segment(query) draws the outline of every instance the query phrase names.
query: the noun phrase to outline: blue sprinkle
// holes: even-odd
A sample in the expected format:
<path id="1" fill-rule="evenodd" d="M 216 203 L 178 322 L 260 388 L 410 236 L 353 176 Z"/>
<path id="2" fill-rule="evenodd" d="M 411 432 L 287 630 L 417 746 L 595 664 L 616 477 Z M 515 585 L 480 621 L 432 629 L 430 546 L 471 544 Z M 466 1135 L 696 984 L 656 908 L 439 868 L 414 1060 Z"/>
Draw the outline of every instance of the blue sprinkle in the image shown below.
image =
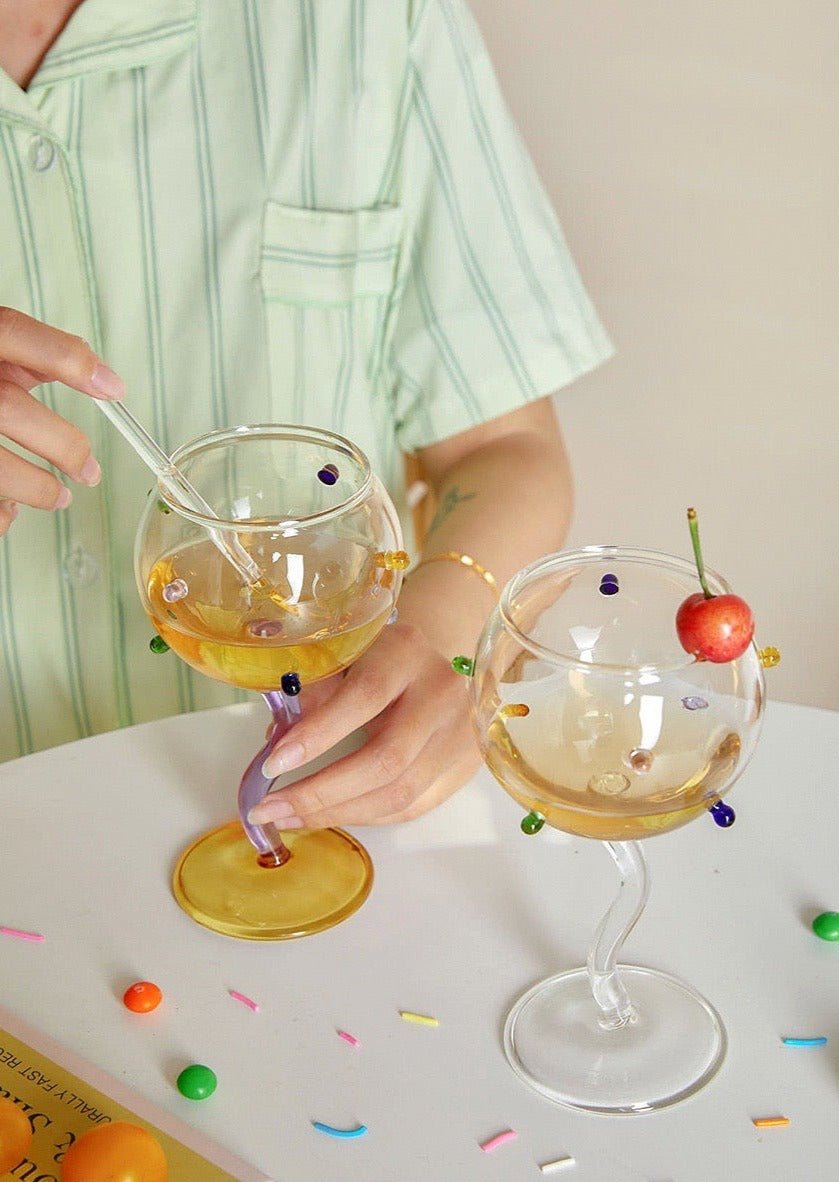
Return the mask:
<path id="1" fill-rule="evenodd" d="M 366 1125 L 360 1125 L 353 1129 L 339 1129 L 318 1121 L 313 1121 L 312 1124 L 315 1129 L 330 1136 L 342 1139 L 350 1139 L 362 1136 L 368 1132 Z"/>
<path id="2" fill-rule="evenodd" d="M 826 1035 L 812 1038 L 802 1038 L 786 1037 L 782 1039 L 783 1044 L 787 1046 L 798 1047 L 812 1047 L 825 1045 L 828 1041 Z"/>

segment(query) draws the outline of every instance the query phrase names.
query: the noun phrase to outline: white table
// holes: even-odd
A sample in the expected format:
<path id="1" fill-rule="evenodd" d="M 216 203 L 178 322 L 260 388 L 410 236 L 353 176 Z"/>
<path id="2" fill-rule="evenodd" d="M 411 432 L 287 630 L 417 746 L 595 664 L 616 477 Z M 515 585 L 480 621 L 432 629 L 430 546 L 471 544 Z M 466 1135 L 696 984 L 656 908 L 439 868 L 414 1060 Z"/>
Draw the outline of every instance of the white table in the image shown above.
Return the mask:
<path id="1" fill-rule="evenodd" d="M 278 1182 L 506 1182 L 542 1178 L 538 1164 L 570 1153 L 578 1163 L 558 1176 L 580 1182 L 818 1182 L 839 1171 L 839 945 L 819 941 L 808 927 L 815 913 L 839 908 L 839 714 L 771 703 L 757 753 L 733 794 L 738 823 L 724 832 L 707 819 L 647 844 L 653 887 L 648 911 L 628 943 L 624 959 L 665 969 L 695 984 L 721 1011 L 731 1039 L 722 1074 L 692 1100 L 658 1114 L 608 1118 L 557 1108 L 518 1081 L 504 1059 L 500 1035 L 509 1004 L 536 979 L 582 963 L 594 925 L 616 889 L 615 870 L 600 845 L 547 831 L 530 839 L 519 832 L 520 811 L 483 771 L 456 799 L 417 823 L 362 833 L 377 868 L 373 895 L 345 924 L 308 939 L 267 945 L 222 938 L 188 921 L 169 893 L 170 868 L 188 837 L 231 816 L 238 774 L 262 739 L 265 719 L 259 703 L 167 720 L 84 741 L 0 766 L 0 924 L 42 932 L 42 945 L 0 938 L 0 1003 L 261 1168 Z M 179 1096 L 173 1080 L 185 1063 L 209 1063 L 220 1077 L 216 1095 L 197 1105 Z M 161 1010 L 144 1018 L 128 1013 L 119 1001 L 127 984 L 140 977 L 155 980 L 166 993 Z M 370 1133 L 354 1141 L 335 1141 L 312 1129 L 312 1119 L 344 1127 L 365 1123 Z M 823 1035 L 831 1041 L 818 1051 L 783 1048 L 782 1035 Z M 511 1126 L 518 1141 L 485 1155 L 478 1144 Z M 789 1128 L 757 1131 L 751 1117 L 781 1113 L 791 1118 Z M 400 1008 L 436 1015 L 438 1029 L 402 1022 Z M 258 1015 L 229 998 L 232 987 L 261 1003 Z M 356 1034 L 363 1046 L 355 1050 L 336 1035 L 338 1027 Z"/>

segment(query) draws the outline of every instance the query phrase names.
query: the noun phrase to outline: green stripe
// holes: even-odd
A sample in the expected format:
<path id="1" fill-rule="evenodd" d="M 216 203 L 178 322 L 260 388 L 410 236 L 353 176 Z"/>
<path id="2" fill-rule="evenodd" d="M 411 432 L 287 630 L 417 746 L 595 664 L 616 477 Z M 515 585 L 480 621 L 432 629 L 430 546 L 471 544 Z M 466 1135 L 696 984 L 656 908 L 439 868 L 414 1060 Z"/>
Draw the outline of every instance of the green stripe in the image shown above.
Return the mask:
<path id="1" fill-rule="evenodd" d="M 305 251 L 286 249 L 278 247 L 263 247 L 263 257 L 286 263 L 334 269 L 351 268 L 359 262 L 386 262 L 395 259 L 399 252 L 398 247 L 362 250 L 352 253 L 331 254 L 326 252 Z"/>
<path id="2" fill-rule="evenodd" d="M 427 280 L 418 249 L 415 249 L 413 260 L 413 275 L 418 296 L 426 327 L 437 348 L 453 386 L 460 396 L 474 423 L 481 422 L 481 407 L 471 388 L 452 347 L 441 325 L 434 309 Z"/>
<path id="3" fill-rule="evenodd" d="M 120 587 L 120 578 L 115 541 L 114 508 L 110 497 L 101 494 L 98 499 L 102 524 L 102 534 L 107 564 L 107 574 L 110 611 L 112 669 L 118 724 L 122 726 L 132 725 L 133 718 Z M 84 153 L 82 147 L 84 84 L 79 80 L 76 112 L 75 145 L 76 177 L 68 166 L 67 175 L 80 231 L 79 240 L 85 274 L 85 289 L 95 351 L 102 355 L 103 337 L 96 292 L 92 254 L 92 238 L 83 165 Z M 98 415 L 97 449 L 104 472 L 112 471 L 112 430 L 104 415 Z"/>
<path id="4" fill-rule="evenodd" d="M 268 105 L 258 8 L 255 0 L 244 0 L 243 5 L 244 9 L 245 35 L 250 69 L 254 108 L 256 119 L 261 160 L 264 174 L 267 168 L 266 140 L 268 120 Z"/>
<path id="5" fill-rule="evenodd" d="M 205 265 L 205 282 L 210 338 L 211 388 L 213 411 L 213 425 L 217 428 L 228 425 L 229 421 L 224 374 L 221 305 L 218 266 L 216 213 L 206 98 L 200 52 L 196 52 L 192 72 L 192 90 L 197 159 L 200 187 L 202 212 L 203 249 Z"/>
<path id="6" fill-rule="evenodd" d="M 376 204 L 382 204 L 393 200 L 395 188 L 398 177 L 398 169 L 403 153 L 408 124 L 413 106 L 413 72 L 406 69 L 396 114 L 394 132 L 388 156 L 384 166 L 376 198 Z"/>
<path id="7" fill-rule="evenodd" d="M 365 24 L 366 20 L 365 5 L 365 0 L 352 0 L 351 15 L 351 27 L 350 38 L 352 91 L 355 99 L 358 100 L 362 92 L 364 76 Z"/>
<path id="8" fill-rule="evenodd" d="M 334 430 L 344 434 L 348 399 L 355 360 L 354 353 L 354 331 L 353 318 L 356 313 L 352 302 L 348 302 L 341 315 L 341 355 L 333 403 Z M 365 314 L 359 310 L 360 315 Z"/>
<path id="9" fill-rule="evenodd" d="M 441 189 L 450 215 L 460 255 L 474 290 L 485 310 L 512 371 L 523 391 L 530 397 L 537 397 L 538 393 L 526 367 L 515 340 L 479 263 L 468 235 L 462 210 L 458 200 L 451 165 L 431 109 L 419 72 L 414 69 L 415 77 L 414 93 L 416 109 L 428 143 Z"/>
<path id="10" fill-rule="evenodd" d="M 175 22 L 159 27 L 153 35 L 145 32 L 104 40 L 93 46 L 66 51 L 49 56 L 38 76 L 39 84 L 44 74 L 48 74 L 57 65 L 63 66 L 94 57 L 104 56 L 116 50 L 132 48 L 140 44 L 144 45 L 162 41 L 188 31 L 196 25 L 193 18 L 183 21 Z"/>
<path id="11" fill-rule="evenodd" d="M 302 57 L 304 76 L 304 128 L 301 188 L 303 206 L 307 208 L 316 208 L 315 169 L 314 161 L 315 151 L 315 116 L 317 53 L 315 19 L 313 0 L 299 0 L 302 31 Z"/>
<path id="12" fill-rule="evenodd" d="M 162 350 L 163 335 L 160 302 L 158 256 L 155 233 L 155 222 L 149 159 L 146 71 L 134 71 L 133 76 L 136 180 L 141 232 L 144 297 L 148 346 L 147 359 L 151 372 L 148 383 L 152 393 L 153 415 L 156 437 L 168 454 L 172 449 L 166 406 L 166 391 Z M 179 704 L 181 712 L 195 709 L 194 690 L 190 667 L 183 662 L 176 662 Z"/>
<path id="13" fill-rule="evenodd" d="M 493 187 L 513 245 L 515 255 L 532 295 L 538 304 L 549 335 L 561 346 L 569 364 L 574 364 L 575 360 L 569 354 L 554 307 L 540 281 L 528 250 L 478 92 L 473 70 L 449 0 L 437 0 L 447 24 L 467 96 L 473 127 L 490 175 Z"/>
<path id="14" fill-rule="evenodd" d="M 81 674 L 81 654 L 76 616 L 72 603 L 73 590 L 61 574 L 63 561 L 69 552 L 70 528 L 68 511 L 58 511 L 53 514 L 56 572 L 59 583 L 64 651 L 73 715 L 78 736 L 83 737 L 92 733 Z M 33 316 L 42 321 L 46 319 L 43 293 L 37 249 L 32 220 L 19 159 L 16 154 L 8 154 L 12 191 L 27 274 L 30 305 Z M 55 385 L 50 383 L 43 387 L 43 401 L 56 413 Z M 59 476 L 54 466 L 49 464 L 49 470 Z"/>

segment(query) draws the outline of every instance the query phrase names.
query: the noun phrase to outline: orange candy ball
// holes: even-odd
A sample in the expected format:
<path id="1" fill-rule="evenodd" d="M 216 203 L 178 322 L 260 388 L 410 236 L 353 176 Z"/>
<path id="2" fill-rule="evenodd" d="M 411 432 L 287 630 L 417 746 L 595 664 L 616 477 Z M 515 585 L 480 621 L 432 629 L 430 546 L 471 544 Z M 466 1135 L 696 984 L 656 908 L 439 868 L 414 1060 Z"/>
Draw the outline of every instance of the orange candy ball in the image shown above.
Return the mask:
<path id="1" fill-rule="evenodd" d="M 126 1008 L 136 1013 L 148 1013 L 157 1008 L 161 1001 L 163 996 L 162 992 L 156 984 L 148 981 L 138 981 L 131 985 L 124 993 L 123 1002 Z"/>
<path id="2" fill-rule="evenodd" d="M 167 1182 L 168 1172 L 165 1154 L 158 1141 L 146 1129 L 124 1122 L 116 1122 L 93 1129 L 78 1139 L 65 1154 L 61 1170 L 61 1182 Z"/>
<path id="3" fill-rule="evenodd" d="M 22 1108 L 4 1097 L 0 1101 L 0 1176 L 16 1167 L 27 1155 L 32 1141 L 33 1135 L 29 1120 Z"/>

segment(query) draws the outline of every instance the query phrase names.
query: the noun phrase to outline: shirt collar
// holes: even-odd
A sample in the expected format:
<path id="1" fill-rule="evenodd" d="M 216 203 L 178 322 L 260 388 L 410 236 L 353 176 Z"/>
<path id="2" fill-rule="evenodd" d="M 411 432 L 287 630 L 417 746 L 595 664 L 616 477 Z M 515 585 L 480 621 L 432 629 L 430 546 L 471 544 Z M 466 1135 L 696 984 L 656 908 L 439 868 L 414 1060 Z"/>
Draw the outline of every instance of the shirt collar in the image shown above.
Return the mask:
<path id="1" fill-rule="evenodd" d="M 83 0 L 45 57 L 29 88 L 30 92 L 66 79 L 94 72 L 122 70 L 144 66 L 180 51 L 195 39 L 198 0 Z"/>

